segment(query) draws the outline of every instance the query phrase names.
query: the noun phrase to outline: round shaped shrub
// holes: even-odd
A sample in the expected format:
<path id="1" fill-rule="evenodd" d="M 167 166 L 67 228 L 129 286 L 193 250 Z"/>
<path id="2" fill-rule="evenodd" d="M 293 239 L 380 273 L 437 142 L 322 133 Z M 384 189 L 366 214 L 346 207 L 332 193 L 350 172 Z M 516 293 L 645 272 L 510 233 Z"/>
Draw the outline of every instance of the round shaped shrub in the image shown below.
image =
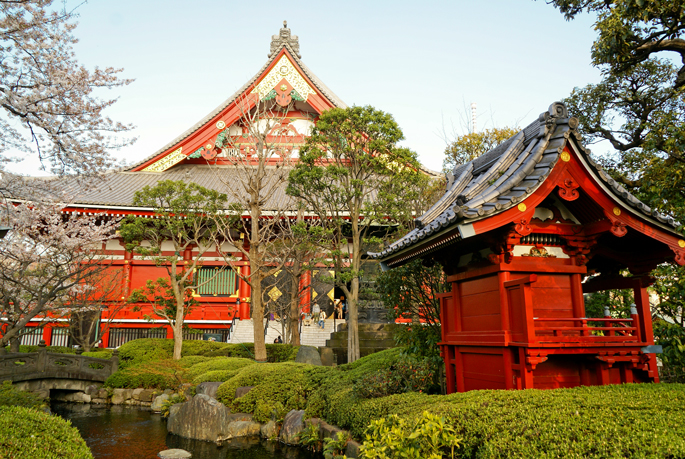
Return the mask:
<path id="1" fill-rule="evenodd" d="M 119 368 L 122 369 L 139 365 L 148 362 L 156 360 L 168 359 L 172 357 L 173 353 L 173 340 L 168 339 L 150 338 L 144 338 L 127 342 L 118 348 L 120 361 Z"/>
<path id="2" fill-rule="evenodd" d="M 208 358 L 208 360 L 192 365 L 187 371 L 187 377 L 193 379 L 201 375 L 210 371 L 225 370 L 235 371 L 245 367 L 256 363 L 254 360 L 242 358 L 230 357 L 219 357 L 215 358 Z"/>
<path id="3" fill-rule="evenodd" d="M 273 414 L 278 416 L 283 409 L 287 412 L 293 409 L 305 409 L 307 402 L 307 397 L 314 389 L 323 376 L 331 370 L 327 367 L 317 367 L 309 365 L 290 362 L 283 363 L 265 363 L 251 365 L 240 370 L 238 374 L 221 385 L 217 392 L 217 399 L 229 407 L 235 412 L 253 413 L 256 422 L 268 422 Z M 256 386 L 241 398 L 235 399 L 236 388 L 244 386 Z"/>
<path id="4" fill-rule="evenodd" d="M 236 375 L 241 370 L 214 370 L 203 373 L 193 379 L 192 382 L 196 385 L 205 382 L 224 382 L 230 379 Z"/>
<path id="5" fill-rule="evenodd" d="M 76 428 L 72 427 L 70 423 L 58 417 L 34 410 L 21 407 L 0 407 L 0 456 L 9 459 L 20 459 L 24 458 L 39 459 L 94 459 L 84 440 L 80 436 Z"/>

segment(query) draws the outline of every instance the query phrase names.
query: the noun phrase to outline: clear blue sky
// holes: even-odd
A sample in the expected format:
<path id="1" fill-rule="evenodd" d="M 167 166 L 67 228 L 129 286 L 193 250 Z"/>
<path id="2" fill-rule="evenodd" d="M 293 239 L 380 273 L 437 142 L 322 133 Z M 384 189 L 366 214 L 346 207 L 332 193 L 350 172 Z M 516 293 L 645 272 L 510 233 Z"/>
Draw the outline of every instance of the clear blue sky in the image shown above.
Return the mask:
<path id="1" fill-rule="evenodd" d="M 178 1 L 140 0 L 90 0 L 79 8 L 76 55 L 85 66 L 122 67 L 124 77 L 136 79 L 131 85 L 107 93 L 120 99 L 107 113 L 116 120 L 137 125 L 134 135 L 140 139 L 131 147 L 113 153 L 130 164 L 151 154 L 201 119 L 253 76 L 266 61 L 272 34 L 276 34 L 285 19 L 294 34 L 299 36 L 302 61 L 348 105 L 370 105 L 393 114 L 405 133 L 404 145 L 418 152 L 420 160 L 429 168 L 440 170 L 445 144 L 442 131 L 464 133 L 461 119 L 471 102 L 478 103 L 478 128 L 511 125 L 525 126 L 555 101 L 567 96 L 574 87 L 599 81 L 599 71 L 590 65 L 590 49 L 595 35 L 589 15 L 567 23 L 561 14 L 542 0 L 418 1 L 349 1 L 293 2 L 214 0 Z"/>

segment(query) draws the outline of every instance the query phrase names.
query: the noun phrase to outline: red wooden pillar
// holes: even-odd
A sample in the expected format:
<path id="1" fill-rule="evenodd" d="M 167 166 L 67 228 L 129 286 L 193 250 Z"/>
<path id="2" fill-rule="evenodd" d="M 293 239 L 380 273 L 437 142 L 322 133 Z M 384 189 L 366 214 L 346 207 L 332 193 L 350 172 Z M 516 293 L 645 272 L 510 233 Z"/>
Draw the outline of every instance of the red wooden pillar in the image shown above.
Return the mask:
<path id="1" fill-rule="evenodd" d="M 43 338 L 42 338 L 45 342 L 47 346 L 50 346 L 53 333 L 53 329 L 52 325 L 47 325 L 43 327 Z"/>
<path id="2" fill-rule="evenodd" d="M 249 278 L 250 274 L 250 267 L 248 263 L 244 262 L 245 264 L 240 267 L 241 273 L 241 277 L 239 280 L 239 316 L 240 320 L 245 320 L 250 319 L 250 304 L 249 300 L 251 292 L 249 283 L 243 280 Z"/>
<path id="3" fill-rule="evenodd" d="M 101 348 L 105 348 L 105 349 L 109 347 L 109 334 L 110 336 L 109 329 L 103 334 L 102 334 L 100 338 L 102 342 L 100 346 Z"/>
<path id="4" fill-rule="evenodd" d="M 642 281 L 639 279 L 635 281 L 634 292 L 634 297 L 637 310 L 639 317 L 639 325 L 640 335 L 643 341 L 652 344 L 654 340 L 652 325 L 650 304 L 649 303 L 649 295 L 645 286 L 642 285 Z"/>
<path id="5" fill-rule="evenodd" d="M 300 310 L 308 313 L 311 309 L 311 271 L 306 270 L 302 275 L 300 279 L 298 288 L 300 293 L 299 298 L 299 302 Z"/>

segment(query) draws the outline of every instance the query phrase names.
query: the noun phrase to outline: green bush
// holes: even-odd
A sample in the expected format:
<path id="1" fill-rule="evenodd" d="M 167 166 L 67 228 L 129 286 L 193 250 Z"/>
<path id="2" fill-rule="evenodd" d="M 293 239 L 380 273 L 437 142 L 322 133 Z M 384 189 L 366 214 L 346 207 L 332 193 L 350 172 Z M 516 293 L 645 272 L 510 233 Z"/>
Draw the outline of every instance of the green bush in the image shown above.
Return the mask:
<path id="1" fill-rule="evenodd" d="M 111 375 L 104 383 L 104 387 L 119 388 L 145 388 L 168 389 L 175 389 L 179 386 L 187 381 L 185 377 L 186 369 L 177 361 L 170 359 L 150 362 L 128 367 L 120 370 Z"/>
<path id="2" fill-rule="evenodd" d="M 205 382 L 223 382 L 227 381 L 238 374 L 240 371 L 240 369 L 236 370 L 219 370 L 209 371 L 198 376 L 193 379 L 192 382 L 195 385 Z"/>
<path id="3" fill-rule="evenodd" d="M 207 358 L 208 360 L 191 366 L 188 370 L 187 374 L 189 379 L 193 379 L 201 375 L 210 371 L 225 370 L 235 371 L 245 367 L 256 363 L 254 360 L 242 358 L 228 357 L 218 357 L 216 358 Z"/>
<path id="4" fill-rule="evenodd" d="M 145 338 L 127 342 L 118 348 L 120 361 L 119 366 L 120 369 L 137 366 L 144 363 L 150 362 L 155 360 L 170 359 L 173 354 L 173 340 L 152 338 Z"/>
<path id="5" fill-rule="evenodd" d="M 178 361 L 181 366 L 185 368 L 189 368 L 197 364 L 213 360 L 213 358 L 209 357 L 202 356 L 196 355 L 191 355 L 187 356 L 184 356 Z"/>
<path id="6" fill-rule="evenodd" d="M 334 408 L 336 417 L 341 420 L 340 427 L 350 427 L 353 434 L 359 438 L 373 421 L 395 414 L 404 419 L 413 420 L 426 411 L 445 418 L 447 423 L 461 440 L 456 457 L 476 457 L 485 459 L 533 457 L 549 458 L 558 457 L 572 458 L 671 457 L 685 457 L 685 386 L 666 384 L 630 384 L 609 386 L 579 387 L 570 389 L 507 391 L 474 391 L 443 396 L 412 393 L 362 401 L 348 407 L 348 414 L 343 414 L 340 407 Z"/>
<path id="7" fill-rule="evenodd" d="M 75 354 L 75 349 L 70 347 L 58 346 L 46 346 L 46 350 L 49 352 L 71 354 Z M 30 353 L 37 352 L 42 348 L 37 345 L 20 345 L 19 352 L 24 353 Z M 9 353 L 9 345 L 5 348 Z"/>
<path id="8" fill-rule="evenodd" d="M 421 417 L 414 421 L 410 421 L 394 415 L 381 419 L 373 421 L 368 428 L 360 453 L 360 459 L 375 459 L 379 457 L 400 457 L 408 459 L 441 459 L 445 457 L 453 457 L 459 441 L 453 428 L 443 418 L 424 411 Z"/>
<path id="9" fill-rule="evenodd" d="M 229 407 L 234 412 L 252 413 L 256 422 L 267 422 L 273 417 L 279 418 L 289 411 L 295 409 L 304 409 L 307 404 L 308 395 L 316 388 L 325 374 L 329 372 L 329 368 L 289 362 L 282 363 L 264 363 L 251 365 L 240 370 L 238 374 L 222 384 L 217 391 L 217 399 Z M 244 386 L 256 386 L 243 397 L 235 399 L 236 388 Z"/>
<path id="10" fill-rule="evenodd" d="M 417 360 L 402 354 L 398 362 L 388 368 L 383 368 L 364 376 L 354 383 L 354 394 L 360 398 L 372 398 L 407 392 L 428 392 L 434 388 L 433 364 L 427 359 Z"/>
<path id="11" fill-rule="evenodd" d="M 15 388 L 10 381 L 4 381 L 0 386 L 0 406 L 17 406 L 38 409 L 42 409 L 46 406 L 45 401 L 36 395 L 30 392 L 20 391 Z"/>
<path id="12" fill-rule="evenodd" d="M 112 356 L 112 352 L 114 352 L 110 349 L 105 349 L 107 350 L 101 350 L 95 351 L 85 352 L 81 355 L 85 356 L 104 359 L 110 359 Z"/>
<path id="13" fill-rule="evenodd" d="M 673 324 L 662 320 L 655 320 L 653 326 L 656 344 L 663 346 L 663 353 L 660 357 L 663 363 L 661 376 L 663 381 L 668 382 L 685 382 L 685 328 L 677 324 Z"/>
<path id="14" fill-rule="evenodd" d="M 24 407 L 0 407 L 0 457 L 10 459 L 22 459 L 26 458 L 37 459 L 94 459 L 90 451 L 76 429 L 68 422 L 58 417 Z"/>

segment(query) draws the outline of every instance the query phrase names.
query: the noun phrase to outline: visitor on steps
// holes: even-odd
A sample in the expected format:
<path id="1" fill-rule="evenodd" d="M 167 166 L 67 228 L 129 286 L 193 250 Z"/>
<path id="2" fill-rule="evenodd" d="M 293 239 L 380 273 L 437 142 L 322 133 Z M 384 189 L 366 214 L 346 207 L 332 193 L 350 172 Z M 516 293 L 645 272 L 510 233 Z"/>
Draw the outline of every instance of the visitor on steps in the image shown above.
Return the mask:
<path id="1" fill-rule="evenodd" d="M 325 323 L 326 315 L 325 311 L 321 311 L 319 316 L 319 320 L 318 324 L 321 329 L 324 329 L 325 327 Z"/>

